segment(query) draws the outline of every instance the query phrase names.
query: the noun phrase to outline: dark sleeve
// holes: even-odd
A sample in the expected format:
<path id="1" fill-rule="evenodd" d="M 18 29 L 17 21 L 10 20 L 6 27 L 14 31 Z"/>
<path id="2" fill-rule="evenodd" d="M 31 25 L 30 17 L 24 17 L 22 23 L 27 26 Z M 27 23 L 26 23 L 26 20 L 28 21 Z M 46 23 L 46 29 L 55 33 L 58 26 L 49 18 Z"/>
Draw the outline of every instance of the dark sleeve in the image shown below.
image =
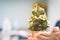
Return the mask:
<path id="1" fill-rule="evenodd" d="M 55 26 L 58 26 L 60 29 L 60 21 L 58 21 Z"/>

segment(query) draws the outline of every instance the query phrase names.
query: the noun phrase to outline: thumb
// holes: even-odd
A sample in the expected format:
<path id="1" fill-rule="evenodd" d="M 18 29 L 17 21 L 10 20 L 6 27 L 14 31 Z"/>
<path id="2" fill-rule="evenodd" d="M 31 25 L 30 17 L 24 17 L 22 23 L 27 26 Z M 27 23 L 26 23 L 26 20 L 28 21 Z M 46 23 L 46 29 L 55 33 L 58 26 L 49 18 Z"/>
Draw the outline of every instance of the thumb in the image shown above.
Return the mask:
<path id="1" fill-rule="evenodd" d="M 28 40 L 32 40 L 32 34 L 30 34 L 27 36 Z"/>
<path id="2" fill-rule="evenodd" d="M 59 31 L 59 27 L 53 27 L 52 33 L 53 32 L 58 32 Z"/>

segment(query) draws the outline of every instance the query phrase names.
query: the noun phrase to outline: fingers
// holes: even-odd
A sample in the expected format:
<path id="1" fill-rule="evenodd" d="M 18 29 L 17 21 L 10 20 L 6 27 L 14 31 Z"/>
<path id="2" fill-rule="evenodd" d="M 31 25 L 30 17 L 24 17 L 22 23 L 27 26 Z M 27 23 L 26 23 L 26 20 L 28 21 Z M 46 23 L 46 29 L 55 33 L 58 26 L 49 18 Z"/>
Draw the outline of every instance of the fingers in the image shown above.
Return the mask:
<path id="1" fill-rule="evenodd" d="M 28 36 L 28 40 L 32 40 L 32 34 L 29 34 Z"/>
<path id="2" fill-rule="evenodd" d="M 32 38 L 31 34 L 28 38 L 28 40 L 47 40 L 47 37 L 41 35 L 40 37 L 34 37 Z"/>
<path id="3" fill-rule="evenodd" d="M 48 40 L 50 35 L 50 33 L 46 32 L 40 32 L 36 35 L 37 39 L 44 40 Z"/>
<path id="4" fill-rule="evenodd" d="M 48 40 L 49 38 L 45 36 L 41 35 L 37 37 L 38 39 L 43 40 Z"/>
<path id="5" fill-rule="evenodd" d="M 50 36 L 50 32 L 41 32 L 43 33 L 40 32 L 36 35 L 38 36 L 42 35 L 43 36 L 49 37 Z"/>
<path id="6" fill-rule="evenodd" d="M 29 34 L 28 36 L 28 40 L 36 40 L 35 34 L 33 38 L 32 34 Z"/>
<path id="7" fill-rule="evenodd" d="M 28 37 L 28 40 L 32 40 L 32 37 Z"/>

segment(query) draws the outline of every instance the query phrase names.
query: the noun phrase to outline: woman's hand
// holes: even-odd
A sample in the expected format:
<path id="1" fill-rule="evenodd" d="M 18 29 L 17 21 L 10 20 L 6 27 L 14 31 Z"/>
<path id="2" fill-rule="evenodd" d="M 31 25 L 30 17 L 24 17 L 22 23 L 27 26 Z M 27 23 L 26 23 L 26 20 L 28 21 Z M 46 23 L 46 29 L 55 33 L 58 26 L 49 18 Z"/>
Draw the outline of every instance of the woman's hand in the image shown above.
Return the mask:
<path id="1" fill-rule="evenodd" d="M 51 33 L 45 32 L 47 33 L 43 32 L 43 33 L 40 32 L 35 35 L 35 38 L 32 38 L 32 35 L 30 35 L 28 36 L 28 40 L 60 40 L 60 33 L 58 29 L 59 28 L 54 27 L 52 32 Z"/>

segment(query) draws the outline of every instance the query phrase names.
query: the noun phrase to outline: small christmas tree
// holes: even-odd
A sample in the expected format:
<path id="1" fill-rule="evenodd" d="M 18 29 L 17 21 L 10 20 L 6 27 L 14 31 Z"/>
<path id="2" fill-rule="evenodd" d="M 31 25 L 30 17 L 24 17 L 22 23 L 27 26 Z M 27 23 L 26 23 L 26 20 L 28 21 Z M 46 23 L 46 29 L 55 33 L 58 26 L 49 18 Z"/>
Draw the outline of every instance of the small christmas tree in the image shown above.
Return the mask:
<path id="1" fill-rule="evenodd" d="M 29 20 L 30 20 L 29 23 L 30 27 L 29 28 L 30 30 L 35 31 L 46 30 L 48 26 L 48 21 L 46 15 L 46 14 L 43 8 L 42 8 L 36 3 L 35 2 L 34 7 L 32 11 L 32 14 Z"/>

